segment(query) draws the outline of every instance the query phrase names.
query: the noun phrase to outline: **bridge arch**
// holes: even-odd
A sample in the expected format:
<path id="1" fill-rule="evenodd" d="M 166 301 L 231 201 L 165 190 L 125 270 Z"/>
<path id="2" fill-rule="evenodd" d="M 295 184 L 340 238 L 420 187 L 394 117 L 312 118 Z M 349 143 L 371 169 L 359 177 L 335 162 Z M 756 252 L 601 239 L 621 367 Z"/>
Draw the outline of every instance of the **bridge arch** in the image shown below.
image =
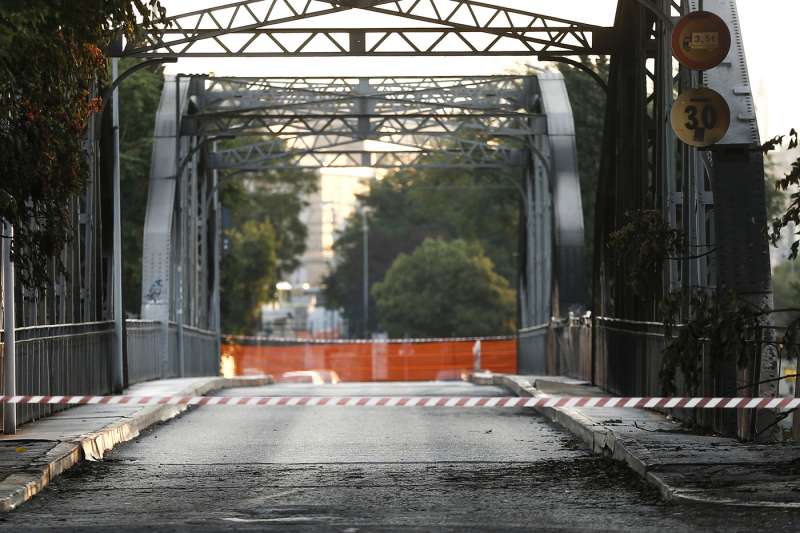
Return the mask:
<path id="1" fill-rule="evenodd" d="M 666 269 L 663 291 L 700 281 L 714 287 L 716 283 L 769 297 L 769 267 L 761 260 L 748 264 L 747 275 L 732 267 L 740 246 L 715 229 L 725 215 L 726 224 L 736 223 L 732 215 L 735 209 L 753 214 L 751 219 L 764 220 L 757 194 L 745 202 L 725 195 L 729 191 L 715 186 L 721 172 L 755 191 L 764 179 L 758 159 L 750 150 L 757 142 L 751 95 L 741 87 L 749 86 L 734 0 L 706 0 L 705 8 L 722 16 L 734 30 L 734 48 L 723 66 L 705 74 L 704 82 L 716 87 L 740 110 L 730 135 L 721 142 L 731 150 L 701 154 L 692 149 L 679 148 L 666 120 L 675 89 L 698 85 L 702 80 L 682 68 L 676 81 L 669 39 L 673 18 L 698 8 L 698 0 L 651 0 L 619 1 L 614 27 L 608 28 L 473 0 L 433 0 L 413 2 L 306 0 L 241 1 L 170 17 L 170 25 L 149 33 L 143 41 L 120 48 L 122 55 L 134 57 L 266 57 L 519 55 L 547 58 L 607 54 L 611 59 L 607 115 L 595 223 L 593 282 L 594 337 L 589 378 L 620 392 L 630 390 L 623 378 L 608 378 L 613 374 L 624 375 L 626 363 L 615 360 L 614 332 L 622 327 L 617 322 L 605 332 L 607 321 L 626 320 L 625 335 L 637 336 L 642 323 L 654 320 L 655 300 L 637 303 L 624 289 L 625 269 L 610 258 L 605 247 L 607 236 L 623 224 L 625 213 L 641 209 L 659 209 L 674 226 L 683 228 L 693 246 L 711 246 L 709 240 L 719 235 L 718 260 L 687 259 Z M 520 282 L 522 368 L 530 371 L 555 370 L 550 355 L 561 346 L 552 318 L 578 308 L 587 289 L 579 272 L 583 253 L 579 212 L 578 182 L 575 178 L 574 135 L 566 120 L 567 101 L 557 80 L 540 76 L 535 85 L 548 132 L 547 140 L 531 144 L 524 190 L 529 200 L 526 207 L 525 278 Z M 326 16 L 357 9 L 403 19 L 396 28 L 350 28 L 326 24 Z M 548 269 L 536 263 L 544 251 L 557 250 Z M 226 164 L 243 154 L 229 153 L 213 156 Z M 343 151 L 340 157 L 367 159 L 366 154 Z M 269 148 L 251 146 L 251 154 L 265 155 Z M 484 150 L 474 164 L 489 164 Z M 546 182 L 539 174 L 547 170 L 556 178 Z M 751 234 L 745 246 L 753 247 L 758 239 Z M 643 357 L 636 347 L 627 358 Z M 735 152 L 741 161 L 729 164 Z M 333 48 L 320 50 L 321 41 Z M 287 45 L 290 34 L 295 45 Z"/>
<path id="2" fill-rule="evenodd" d="M 433 152 L 447 156 L 436 168 L 514 168 L 524 207 L 524 251 L 519 286 L 521 329 L 537 332 L 523 354 L 525 365 L 544 368 L 546 330 L 535 326 L 548 323 L 555 309 L 585 306 L 582 209 L 571 107 L 561 74 L 545 73 L 535 76 L 509 76 L 414 78 L 265 78 L 261 79 L 180 77 L 166 81 L 157 115 L 144 243 L 142 317 L 149 320 L 178 320 L 181 296 L 209 311 L 194 313 L 185 323 L 205 327 L 213 316 L 213 291 L 204 290 L 216 270 L 204 262 L 203 241 L 185 233 L 199 224 L 213 225 L 217 214 L 204 212 L 202 204 L 182 206 L 188 192 L 177 189 L 179 183 L 204 182 L 211 188 L 215 170 L 256 171 L 260 169 L 354 167 L 405 168 L 429 165 L 423 156 Z M 216 152 L 207 143 L 202 150 L 204 139 L 222 136 L 266 135 L 276 139 Z M 477 130 L 483 137 L 503 141 L 506 145 L 464 138 L 464 132 Z M 364 149 L 365 140 L 382 141 L 382 152 Z M 194 260 L 179 260 L 188 253 Z M 554 305 L 553 294 L 562 296 Z M 188 242 L 197 244 L 185 250 Z"/>

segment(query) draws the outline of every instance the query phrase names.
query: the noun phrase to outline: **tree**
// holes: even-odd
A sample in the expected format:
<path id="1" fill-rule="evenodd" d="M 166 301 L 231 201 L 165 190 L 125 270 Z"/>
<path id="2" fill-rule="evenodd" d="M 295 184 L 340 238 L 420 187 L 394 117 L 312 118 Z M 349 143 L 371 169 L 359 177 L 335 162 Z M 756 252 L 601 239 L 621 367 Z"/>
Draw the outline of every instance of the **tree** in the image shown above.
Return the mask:
<path id="1" fill-rule="evenodd" d="M 306 196 L 317 189 L 318 183 L 317 177 L 312 173 L 303 171 L 288 173 L 281 171 L 266 171 L 237 178 L 221 176 L 220 195 L 222 205 L 230 211 L 232 226 L 238 227 L 251 220 L 269 222 L 276 232 L 276 245 L 279 275 L 289 274 L 299 266 L 299 259 L 305 251 L 307 233 L 307 229 L 300 219 L 301 212 L 307 205 Z"/>
<path id="2" fill-rule="evenodd" d="M 381 280 L 397 256 L 412 251 L 427 237 L 479 241 L 498 272 L 512 285 L 517 284 L 519 211 L 521 201 L 518 174 L 496 170 L 488 171 L 413 169 L 391 173 L 381 181 L 372 183 L 369 192 L 360 198 L 360 203 L 368 211 L 369 241 L 369 284 Z M 602 144 L 602 134 L 605 115 L 605 93 L 595 80 L 577 68 L 561 65 L 575 114 L 579 167 L 582 189 L 587 252 L 587 264 L 591 264 L 591 251 L 593 246 L 594 207 Z M 327 306 L 341 308 L 353 331 L 361 331 L 363 278 L 362 218 L 359 213 L 350 219 L 334 245 L 336 265 L 325 281 Z M 608 62 L 602 58 L 593 62 L 585 57 L 582 62 L 606 78 L 608 73 Z M 379 312 L 370 314 L 369 330 L 377 329 Z"/>
<path id="3" fill-rule="evenodd" d="M 409 169 L 391 173 L 382 180 L 372 182 L 369 192 L 359 198 L 360 205 L 367 211 L 369 276 L 370 287 L 382 279 L 400 253 L 410 253 L 427 238 L 462 239 L 478 242 L 495 266 L 497 272 L 510 284 L 516 284 L 519 208 L 521 199 L 514 174 L 497 170 L 474 172 L 461 169 Z M 325 281 L 326 304 L 330 307 L 341 308 L 353 331 L 360 332 L 363 319 L 363 222 L 361 213 L 354 213 L 333 246 L 338 261 Z M 377 330 L 381 312 L 379 308 L 370 314 L 369 330 Z M 373 300 L 370 307 L 376 309 Z"/>
<path id="4" fill-rule="evenodd" d="M 231 213 L 231 227 L 227 232 L 230 242 L 229 254 L 222 263 L 221 296 L 222 327 L 225 332 L 254 334 L 260 331 L 260 306 L 274 298 L 274 288 L 277 281 L 297 268 L 306 246 L 307 229 L 300 219 L 301 210 L 307 206 L 305 198 L 318 187 L 317 176 L 311 172 L 299 170 L 266 169 L 260 172 L 235 175 L 221 174 L 220 179 L 220 197 L 222 205 Z M 224 142 L 224 148 L 253 143 L 254 138 L 240 138 Z"/>
<path id="5" fill-rule="evenodd" d="M 784 209 L 779 211 L 770 221 L 769 236 L 771 242 L 774 246 L 781 240 L 784 230 L 792 227 L 795 232 L 794 238 L 800 235 L 800 157 L 790 164 L 789 172 L 779 179 L 775 180 L 775 188 L 785 196 Z M 783 145 L 784 140 L 786 136 L 777 136 L 761 146 L 764 153 L 768 153 Z M 793 150 L 800 146 L 800 136 L 796 130 L 792 129 L 789 134 L 788 149 Z M 794 261 L 800 254 L 800 240 L 795 240 L 790 246 L 789 259 Z"/>
<path id="6" fill-rule="evenodd" d="M 240 226 L 226 231 L 226 235 L 229 241 L 229 252 L 222 264 L 221 287 L 221 308 L 222 328 L 227 333 L 252 333 L 260 330 L 260 305 L 274 297 L 275 284 L 278 278 L 278 263 L 276 251 L 277 246 L 275 232 L 270 223 L 248 220 Z"/>
<path id="7" fill-rule="evenodd" d="M 18 272 L 23 286 L 42 287 L 48 283 L 53 258 L 60 272 L 66 272 L 59 255 L 72 235 L 73 214 L 67 199 L 84 190 L 89 171 L 84 142 L 89 119 L 102 108 L 98 89 L 106 79 L 106 59 L 103 53 L 120 32 L 131 39 L 137 39 L 137 32 L 164 18 L 165 13 L 158 0 L 103 0 L 4 0 L 0 15 L 0 170 L 0 217 L 16 226 L 14 250 Z"/>
<path id="8" fill-rule="evenodd" d="M 380 324 L 393 337 L 439 337 L 500 335 L 512 333 L 515 328 L 515 294 L 507 280 L 495 272 L 492 262 L 477 243 L 469 243 L 463 240 L 447 241 L 440 239 L 426 239 L 411 255 L 401 254 L 392 265 L 382 282 L 375 284 L 372 292 L 381 315 Z"/>

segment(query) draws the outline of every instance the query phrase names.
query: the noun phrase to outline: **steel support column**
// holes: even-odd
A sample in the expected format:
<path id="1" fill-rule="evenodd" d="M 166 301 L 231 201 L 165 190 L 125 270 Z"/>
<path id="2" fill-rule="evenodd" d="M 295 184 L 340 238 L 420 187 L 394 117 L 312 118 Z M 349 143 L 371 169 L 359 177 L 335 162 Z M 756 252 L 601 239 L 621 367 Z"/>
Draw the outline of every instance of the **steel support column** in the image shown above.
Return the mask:
<path id="1" fill-rule="evenodd" d="M 14 230 L 12 225 L 3 220 L 2 226 L 2 235 L 0 235 L 2 256 L 3 290 L 3 395 L 16 395 L 16 345 L 15 334 L 16 324 L 15 301 L 15 274 L 12 253 Z M 16 433 L 16 405 L 6 403 L 3 407 L 3 434 L 12 435 Z"/>

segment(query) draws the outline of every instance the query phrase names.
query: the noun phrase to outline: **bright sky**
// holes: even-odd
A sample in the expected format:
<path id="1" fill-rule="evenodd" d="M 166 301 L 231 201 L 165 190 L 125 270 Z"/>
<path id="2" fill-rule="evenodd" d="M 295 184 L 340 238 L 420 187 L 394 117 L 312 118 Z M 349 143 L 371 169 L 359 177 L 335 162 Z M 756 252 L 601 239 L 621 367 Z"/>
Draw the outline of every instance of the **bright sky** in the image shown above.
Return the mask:
<path id="1" fill-rule="evenodd" d="M 797 104 L 800 70 L 793 64 L 797 27 L 800 16 L 800 0 L 737 0 L 753 89 L 763 138 L 787 132 L 792 127 L 800 128 L 800 108 Z M 445 75 L 500 74 L 519 69 L 524 62 L 520 57 L 400 58 L 324 58 L 185 59 L 167 67 L 167 73 L 211 73 L 229 76 L 318 76 Z M 600 25 L 612 25 L 617 0 L 495 0 L 497 4 L 518 7 L 523 4 L 532 11 Z M 335 25 L 355 27 L 379 27 L 391 24 L 384 18 L 371 14 L 350 14 L 338 19 Z M 170 15 L 221 4 L 221 0 L 162 0 Z"/>

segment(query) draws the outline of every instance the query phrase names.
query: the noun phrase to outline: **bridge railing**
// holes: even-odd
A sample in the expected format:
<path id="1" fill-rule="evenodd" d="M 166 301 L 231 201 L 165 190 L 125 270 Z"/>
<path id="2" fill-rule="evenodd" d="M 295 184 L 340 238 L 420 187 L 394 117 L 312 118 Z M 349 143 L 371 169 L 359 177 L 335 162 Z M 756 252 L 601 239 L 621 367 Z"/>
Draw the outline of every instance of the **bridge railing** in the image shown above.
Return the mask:
<path id="1" fill-rule="evenodd" d="M 111 357 L 114 334 L 114 323 L 100 322 L 16 328 L 16 391 L 18 395 L 99 395 L 111 392 Z M 167 326 L 155 321 L 127 320 L 126 325 L 128 383 L 133 384 L 154 379 L 180 377 L 180 362 L 177 352 L 177 330 L 175 324 Z M 184 376 L 219 375 L 219 361 L 214 333 L 196 328 L 184 327 L 185 349 Z M 17 405 L 17 420 L 19 424 L 45 417 L 65 407 L 54 405 Z M 2 360 L 4 337 L 0 329 L 0 360 Z M 0 363 L 0 384 L 3 380 L 2 367 Z"/>
<path id="2" fill-rule="evenodd" d="M 128 382 L 132 384 L 165 377 L 167 365 L 165 363 L 163 355 L 163 343 L 164 327 L 159 321 L 127 320 L 126 325 Z"/>
<path id="3" fill-rule="evenodd" d="M 17 395 L 38 395 L 105 394 L 111 390 L 110 357 L 113 338 L 113 322 L 87 323 L 16 328 L 16 373 Z M 23 423 L 49 415 L 63 407 L 48 405 L 19 405 L 17 409 L 17 423 Z"/>
<path id="4" fill-rule="evenodd" d="M 548 340 L 549 349 L 547 355 L 547 367 L 549 375 L 558 375 L 586 381 L 593 381 L 592 345 L 593 325 L 590 317 L 581 316 L 554 321 L 548 332 L 550 336 Z"/>
<path id="5" fill-rule="evenodd" d="M 132 384 L 155 379 L 173 378 L 182 376 L 180 358 L 178 352 L 178 328 L 176 323 L 170 322 L 167 326 L 157 321 L 127 320 L 128 382 Z M 216 337 L 214 332 L 188 326 L 183 326 L 184 348 L 183 376 L 190 377 L 215 375 L 219 374 L 219 357 L 216 347 Z"/>
<path id="6" fill-rule="evenodd" d="M 216 343 L 216 336 L 214 332 L 188 326 L 184 326 L 184 375 L 188 377 L 216 375 L 220 373 L 220 361 Z"/>

